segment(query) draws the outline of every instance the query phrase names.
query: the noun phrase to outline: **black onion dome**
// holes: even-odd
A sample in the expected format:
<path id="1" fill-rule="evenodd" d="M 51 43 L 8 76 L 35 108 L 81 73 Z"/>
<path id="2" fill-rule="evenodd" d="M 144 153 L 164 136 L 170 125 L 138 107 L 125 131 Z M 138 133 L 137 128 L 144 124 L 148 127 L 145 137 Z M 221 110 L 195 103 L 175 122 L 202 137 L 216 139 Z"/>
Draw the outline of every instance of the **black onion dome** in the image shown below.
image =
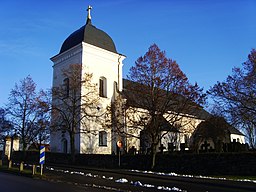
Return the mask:
<path id="1" fill-rule="evenodd" d="M 63 43 L 59 53 L 62 53 L 75 46 L 83 42 L 93 45 L 112 52 L 117 53 L 115 45 L 113 41 L 109 35 L 108 34 L 92 25 L 90 19 L 89 22 L 87 21 L 86 25 L 85 25 L 76 31 L 71 34 Z"/>

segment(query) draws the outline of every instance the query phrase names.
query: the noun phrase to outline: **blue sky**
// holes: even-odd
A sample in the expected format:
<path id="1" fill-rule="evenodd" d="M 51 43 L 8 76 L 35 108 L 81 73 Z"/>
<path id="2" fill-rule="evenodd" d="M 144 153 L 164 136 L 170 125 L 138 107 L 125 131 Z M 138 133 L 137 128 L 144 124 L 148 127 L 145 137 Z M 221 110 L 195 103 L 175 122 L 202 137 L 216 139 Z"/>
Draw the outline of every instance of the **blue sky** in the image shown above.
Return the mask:
<path id="1" fill-rule="evenodd" d="M 63 0 L 59 1 L 49 0 L 38 1 L 34 0 L 2 0 L 0 6 L 0 66 L 0 108 L 8 101 L 8 96 L 15 83 L 30 75 L 37 84 L 37 88 L 50 88 L 52 81 L 52 63 L 49 58 L 57 54 L 64 40 L 73 32 L 86 23 L 87 5 L 92 5 L 92 22 L 96 27 L 105 31 L 112 37 L 119 53 L 128 56 L 124 63 L 123 71 L 125 76 L 138 57 L 144 55 L 150 45 L 156 43 L 161 50 L 165 50 L 168 57 L 176 60 L 182 70 L 192 83 L 196 82 L 206 90 L 218 81 L 223 81 L 230 74 L 233 66 L 241 66 L 252 48 L 256 48 L 256 0 L 138 0 Z"/>

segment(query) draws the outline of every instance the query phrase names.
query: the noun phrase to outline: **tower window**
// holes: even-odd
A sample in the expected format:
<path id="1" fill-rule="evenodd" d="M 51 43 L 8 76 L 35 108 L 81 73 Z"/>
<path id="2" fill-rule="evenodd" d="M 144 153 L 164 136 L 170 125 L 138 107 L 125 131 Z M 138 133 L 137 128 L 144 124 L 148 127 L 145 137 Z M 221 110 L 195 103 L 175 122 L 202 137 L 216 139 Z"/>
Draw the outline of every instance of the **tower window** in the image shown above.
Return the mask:
<path id="1" fill-rule="evenodd" d="M 99 146 L 107 146 L 107 132 L 105 131 L 100 131 L 99 134 Z"/>
<path id="2" fill-rule="evenodd" d="M 69 85 L 69 78 L 65 78 L 63 81 L 64 86 L 63 89 L 63 94 L 66 99 L 69 95 L 69 88 L 70 90 Z"/>
<path id="3" fill-rule="evenodd" d="M 107 79 L 105 77 L 101 77 L 99 80 L 99 96 L 101 97 L 105 97 L 106 99 L 107 95 Z"/>

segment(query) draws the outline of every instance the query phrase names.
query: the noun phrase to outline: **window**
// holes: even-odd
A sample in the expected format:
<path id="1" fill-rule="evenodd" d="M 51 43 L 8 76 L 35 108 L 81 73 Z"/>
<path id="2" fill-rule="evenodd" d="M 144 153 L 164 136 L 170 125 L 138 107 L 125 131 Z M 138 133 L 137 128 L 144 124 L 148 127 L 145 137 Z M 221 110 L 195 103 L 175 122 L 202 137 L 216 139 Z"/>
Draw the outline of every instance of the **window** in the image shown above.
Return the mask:
<path id="1" fill-rule="evenodd" d="M 63 89 L 63 94 L 66 99 L 69 95 L 69 78 L 65 78 L 63 81 L 64 86 Z"/>
<path id="2" fill-rule="evenodd" d="M 105 131 L 100 131 L 99 134 L 99 146 L 107 146 L 107 132 Z"/>
<path id="3" fill-rule="evenodd" d="M 102 97 L 107 97 L 107 79 L 104 77 L 100 77 L 99 82 L 99 96 Z"/>

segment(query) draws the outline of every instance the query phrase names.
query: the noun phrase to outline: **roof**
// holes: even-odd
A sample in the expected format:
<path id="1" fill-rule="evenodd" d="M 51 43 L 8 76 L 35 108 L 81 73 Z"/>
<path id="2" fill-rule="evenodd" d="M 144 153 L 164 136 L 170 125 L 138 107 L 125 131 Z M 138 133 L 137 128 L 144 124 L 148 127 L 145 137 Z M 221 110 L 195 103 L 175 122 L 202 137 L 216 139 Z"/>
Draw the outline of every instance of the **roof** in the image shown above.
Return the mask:
<path id="1" fill-rule="evenodd" d="M 88 19 L 86 23 L 86 25 L 82 26 L 82 27 L 71 34 L 63 43 L 60 50 L 59 54 L 64 52 L 77 45 L 83 42 L 90 44 L 95 46 L 112 52 L 117 53 L 117 51 L 114 43 L 110 36 L 108 34 L 92 25 L 90 19 Z"/>
<path id="2" fill-rule="evenodd" d="M 243 135 L 244 137 L 244 134 L 234 127 L 230 125 L 228 128 L 228 129 L 230 133 L 230 134 Z"/>
<path id="3" fill-rule="evenodd" d="M 129 106 L 142 108 L 146 109 L 148 105 L 147 101 L 145 101 L 145 97 L 144 96 L 140 96 L 140 94 L 145 94 L 145 90 L 148 89 L 147 87 L 142 85 L 139 86 L 139 83 L 133 82 L 129 80 L 125 79 L 123 79 L 123 89 L 122 93 L 125 98 L 127 99 L 127 103 Z M 195 116 L 196 118 L 205 120 L 209 118 L 211 115 L 199 105 L 193 102 L 188 102 L 189 107 L 185 107 L 177 106 L 177 102 L 182 102 L 187 99 L 180 95 L 176 95 L 176 101 L 170 102 L 169 103 L 168 110 L 170 111 L 177 112 L 189 115 Z M 146 89 L 140 93 L 137 91 L 141 89 Z M 164 89 L 163 91 L 162 89 L 163 93 L 165 93 Z M 140 87 L 138 89 L 137 85 L 138 86 Z M 165 102 L 167 101 L 162 101 Z"/>
<path id="4" fill-rule="evenodd" d="M 160 130 L 162 131 L 166 131 L 179 133 L 180 132 L 177 127 L 175 127 L 168 122 L 163 116 L 160 117 L 161 125 Z"/>
<path id="5" fill-rule="evenodd" d="M 197 127 L 195 133 L 199 135 L 202 135 L 207 137 L 211 137 L 214 135 L 223 135 L 227 133 L 230 135 L 231 134 L 243 135 L 240 131 L 228 123 L 223 117 L 213 116 L 211 117 L 205 121 L 201 122 Z"/>

